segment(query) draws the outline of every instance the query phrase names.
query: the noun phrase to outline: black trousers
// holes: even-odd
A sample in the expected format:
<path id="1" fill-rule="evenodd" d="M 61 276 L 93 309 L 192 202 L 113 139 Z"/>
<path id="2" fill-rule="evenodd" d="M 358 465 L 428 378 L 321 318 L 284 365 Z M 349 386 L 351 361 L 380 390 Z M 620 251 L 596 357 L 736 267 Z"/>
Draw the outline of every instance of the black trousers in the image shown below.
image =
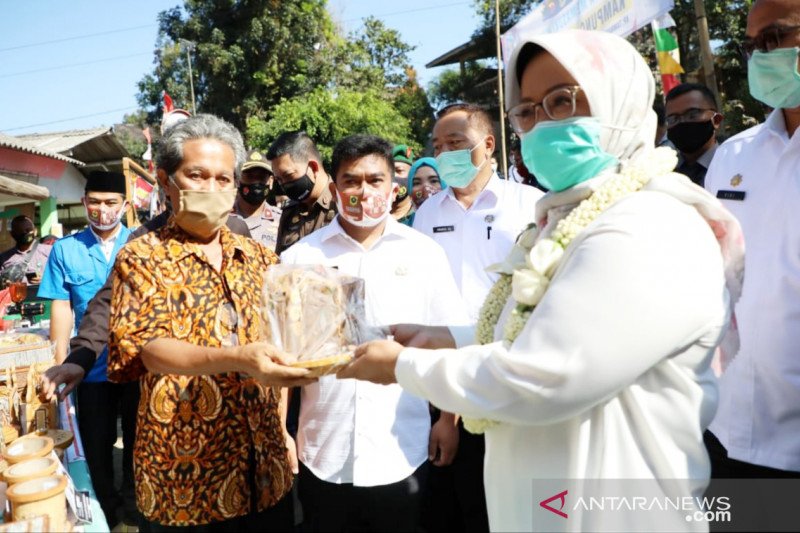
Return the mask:
<path id="1" fill-rule="evenodd" d="M 459 421 L 459 445 L 457 454 L 452 464 L 444 467 L 430 466 L 430 472 L 428 490 L 423 509 L 422 526 L 425 531 L 432 532 L 444 531 L 489 532 L 488 517 L 485 497 L 483 473 L 485 448 L 484 436 L 471 434 L 463 428 L 463 424 Z"/>
<path id="2" fill-rule="evenodd" d="M 300 462 L 299 494 L 304 516 L 303 531 L 314 532 L 412 532 L 418 530 L 420 510 L 429 466 L 426 462 L 407 478 L 398 482 L 386 485 L 369 487 L 358 487 L 351 484 L 339 484 L 326 482 L 318 478 Z"/>
<path id="3" fill-rule="evenodd" d="M 729 458 L 727 451 L 723 445 L 713 433 L 707 430 L 704 434 L 704 442 L 711 461 L 712 470 L 711 475 L 712 479 L 800 479 L 800 472 L 787 471 L 753 464 Z"/>
<path id="4" fill-rule="evenodd" d="M 708 499 L 723 496 L 730 498 L 733 517 L 730 524 L 714 522 L 710 522 L 710 532 L 734 531 L 730 527 L 735 525 L 736 531 L 797 531 L 799 522 L 796 515 L 797 499 L 797 481 L 787 486 L 787 480 L 800 480 L 800 472 L 782 470 L 749 463 L 730 458 L 724 446 L 712 432 L 705 431 L 704 440 L 712 465 L 712 479 L 704 496 Z"/>
<path id="5" fill-rule="evenodd" d="M 82 442 L 93 486 L 108 523 L 111 528 L 118 522 L 117 509 L 124 499 L 134 499 L 133 452 L 136 428 L 136 417 L 139 399 L 139 381 L 120 384 L 108 382 L 89 383 L 85 382 L 81 383 L 77 391 L 77 415 Z M 122 498 L 115 487 L 113 457 L 113 448 L 117 438 L 117 416 L 121 417 L 123 438 L 122 481 Z"/>

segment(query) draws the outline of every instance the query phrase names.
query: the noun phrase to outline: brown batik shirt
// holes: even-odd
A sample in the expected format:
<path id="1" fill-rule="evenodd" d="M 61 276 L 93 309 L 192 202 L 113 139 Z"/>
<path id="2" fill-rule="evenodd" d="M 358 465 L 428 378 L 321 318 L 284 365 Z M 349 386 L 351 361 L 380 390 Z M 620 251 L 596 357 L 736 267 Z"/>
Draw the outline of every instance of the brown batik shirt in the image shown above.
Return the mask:
<path id="1" fill-rule="evenodd" d="M 109 380 L 121 382 L 141 379 L 134 458 L 137 504 L 147 520 L 169 526 L 191 526 L 230 519 L 250 512 L 252 461 L 258 511 L 274 505 L 291 488 L 292 476 L 278 410 L 279 392 L 239 373 L 196 376 L 162 375 L 148 372 L 141 361 L 141 350 L 147 343 L 160 338 L 174 338 L 198 345 L 216 347 L 258 342 L 261 330 L 259 311 L 263 271 L 278 259 L 271 251 L 254 241 L 231 233 L 225 226 L 221 231 L 223 258 L 221 272 L 214 270 L 198 246 L 187 241 L 187 235 L 170 220 L 166 226 L 130 242 L 120 251 L 114 268 L 108 363 Z"/>

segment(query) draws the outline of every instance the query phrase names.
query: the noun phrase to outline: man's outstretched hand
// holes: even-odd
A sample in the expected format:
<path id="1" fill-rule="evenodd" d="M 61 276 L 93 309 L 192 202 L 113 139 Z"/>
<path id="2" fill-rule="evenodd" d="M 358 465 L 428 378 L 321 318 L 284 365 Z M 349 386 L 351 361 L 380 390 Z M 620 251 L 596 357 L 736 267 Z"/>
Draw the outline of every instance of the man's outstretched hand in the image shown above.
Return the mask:
<path id="1" fill-rule="evenodd" d="M 63 401 L 69 393 L 77 387 L 81 383 L 85 376 L 85 370 L 79 365 L 71 363 L 63 363 L 47 369 L 41 378 L 41 385 L 47 400 L 52 399 L 56 394 L 60 385 L 65 383 L 65 387 L 57 394 L 59 401 Z"/>

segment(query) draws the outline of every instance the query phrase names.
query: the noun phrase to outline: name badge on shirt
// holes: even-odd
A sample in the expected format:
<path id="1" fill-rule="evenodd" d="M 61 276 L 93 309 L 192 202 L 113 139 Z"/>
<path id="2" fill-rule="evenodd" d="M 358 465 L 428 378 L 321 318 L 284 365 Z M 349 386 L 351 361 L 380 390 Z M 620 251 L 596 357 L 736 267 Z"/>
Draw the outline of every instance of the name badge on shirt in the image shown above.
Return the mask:
<path id="1" fill-rule="evenodd" d="M 716 197 L 720 199 L 728 200 L 743 201 L 745 198 L 746 191 L 721 190 L 718 190 Z"/>
<path id="2" fill-rule="evenodd" d="M 433 227 L 433 232 L 436 233 L 440 233 L 453 232 L 454 230 L 454 226 L 450 225 L 448 226 L 439 226 Z"/>

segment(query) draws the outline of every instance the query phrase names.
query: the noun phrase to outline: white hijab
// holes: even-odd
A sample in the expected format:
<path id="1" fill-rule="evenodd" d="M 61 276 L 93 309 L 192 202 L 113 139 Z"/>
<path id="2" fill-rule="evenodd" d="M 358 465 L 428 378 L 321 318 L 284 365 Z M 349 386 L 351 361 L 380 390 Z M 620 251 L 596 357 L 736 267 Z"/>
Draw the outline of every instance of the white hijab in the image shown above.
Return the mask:
<path id="1" fill-rule="evenodd" d="M 653 155 L 657 118 L 652 108 L 655 90 L 652 72 L 635 48 L 625 40 L 611 33 L 580 30 L 567 30 L 558 33 L 535 35 L 519 43 L 509 59 L 505 80 L 507 105 L 512 107 L 520 102 L 520 81 L 517 77 L 517 62 L 521 49 L 528 43 L 539 45 L 553 56 L 576 80 L 587 96 L 592 116 L 608 127 L 602 129 L 600 141 L 604 151 L 618 158 L 623 165 L 634 159 Z M 694 184 L 685 176 L 673 172 L 662 176 L 654 176 L 643 189 L 665 193 L 694 208 L 707 222 L 716 236 L 723 258 L 726 281 L 733 305 L 741 295 L 744 265 L 744 240 L 740 224 L 714 196 Z M 536 204 L 537 221 L 545 234 L 563 216 L 600 186 L 607 176 L 601 175 L 559 193 L 549 193 Z M 719 375 L 739 350 L 735 316 L 713 364 Z M 656 157 L 663 157 L 665 148 Z"/>
<path id="2" fill-rule="evenodd" d="M 516 63 L 522 48 L 529 43 L 536 44 L 554 56 L 576 80 L 587 96 L 592 116 L 598 119 L 602 124 L 620 129 L 602 128 L 601 145 L 604 151 L 616 157 L 622 162 L 636 157 L 654 147 L 657 118 L 652 108 L 655 92 L 655 87 L 652 72 L 641 56 L 631 44 L 622 38 L 610 33 L 580 30 L 566 30 L 558 33 L 534 35 L 520 42 L 511 55 L 505 77 L 507 107 L 512 107 L 520 102 L 520 81 L 517 77 Z"/>

